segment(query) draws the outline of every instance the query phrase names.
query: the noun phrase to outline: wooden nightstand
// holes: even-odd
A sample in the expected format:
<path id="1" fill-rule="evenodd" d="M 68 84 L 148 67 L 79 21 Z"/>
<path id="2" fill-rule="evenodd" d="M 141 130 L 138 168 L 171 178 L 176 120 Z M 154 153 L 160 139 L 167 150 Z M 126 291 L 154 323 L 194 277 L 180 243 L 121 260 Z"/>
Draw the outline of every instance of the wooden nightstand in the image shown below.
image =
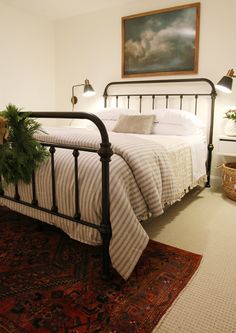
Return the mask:
<path id="1" fill-rule="evenodd" d="M 236 136 L 230 136 L 220 135 L 218 138 L 218 148 L 217 152 L 219 155 L 232 156 L 236 156 Z"/>

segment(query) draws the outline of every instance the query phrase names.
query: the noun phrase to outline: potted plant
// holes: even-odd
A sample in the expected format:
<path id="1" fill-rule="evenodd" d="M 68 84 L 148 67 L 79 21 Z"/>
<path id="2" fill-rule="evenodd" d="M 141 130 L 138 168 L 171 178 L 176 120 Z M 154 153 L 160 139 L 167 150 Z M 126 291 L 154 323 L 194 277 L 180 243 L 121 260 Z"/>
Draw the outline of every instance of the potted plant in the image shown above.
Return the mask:
<path id="1" fill-rule="evenodd" d="M 0 179 L 2 176 L 6 184 L 12 183 L 17 184 L 19 180 L 29 184 L 32 179 L 32 174 L 40 164 L 42 162 L 49 156 L 47 149 L 38 142 L 33 136 L 36 132 L 41 130 L 40 125 L 33 119 L 28 117 L 31 113 L 23 112 L 19 112 L 22 110 L 13 105 L 9 104 L 4 111 L 0 112 Z M 0 181 L 0 191 L 2 190 Z"/>
<path id="2" fill-rule="evenodd" d="M 226 135 L 231 136 L 236 136 L 236 110 L 228 110 L 225 114 L 224 118 L 227 118 L 228 120 L 225 127 L 224 131 Z"/>

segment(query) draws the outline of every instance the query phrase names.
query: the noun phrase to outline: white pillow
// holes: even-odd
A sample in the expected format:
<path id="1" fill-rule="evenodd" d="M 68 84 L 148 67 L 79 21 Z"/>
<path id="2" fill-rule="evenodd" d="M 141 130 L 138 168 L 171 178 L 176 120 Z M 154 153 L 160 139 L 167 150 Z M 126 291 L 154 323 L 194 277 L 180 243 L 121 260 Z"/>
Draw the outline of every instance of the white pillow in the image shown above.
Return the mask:
<path id="1" fill-rule="evenodd" d="M 107 130 L 108 131 L 112 131 L 115 126 L 117 121 L 115 120 L 102 120 L 102 121 L 104 124 Z"/>
<path id="2" fill-rule="evenodd" d="M 118 120 L 120 114 L 137 115 L 141 114 L 137 111 L 131 109 L 125 108 L 105 108 L 100 110 L 98 110 L 97 112 L 93 112 L 101 119 L 104 120 Z"/>
<path id="3" fill-rule="evenodd" d="M 184 125 L 180 124 L 176 124 L 158 123 L 154 123 L 152 134 L 163 135 L 172 135 L 183 136 L 190 135 L 203 134 L 203 130 L 197 127 L 189 126 L 191 127 Z"/>
<path id="4" fill-rule="evenodd" d="M 132 114 L 139 114 L 138 112 L 125 108 L 105 108 L 98 110 L 96 112 L 92 112 L 96 115 L 101 119 L 107 128 L 107 130 L 113 130 L 111 129 L 115 126 L 115 122 L 118 120 L 120 113 L 125 114 L 123 113 Z M 82 128 L 86 128 L 91 130 L 95 128 L 96 126 L 91 121 L 84 119 L 75 119 L 70 122 L 71 127 Z M 109 121 L 114 121 L 114 123 L 113 123 Z"/>
<path id="5" fill-rule="evenodd" d="M 81 120 L 74 120 L 70 123 L 70 127 L 77 128 L 81 128 L 93 131 L 94 130 L 98 130 L 97 126 L 91 121 L 89 120 L 84 120 L 84 118 L 81 122 Z M 107 130 L 108 131 L 112 131 L 116 123 L 116 120 L 102 120 Z"/>
<path id="6" fill-rule="evenodd" d="M 86 119 L 74 119 L 70 122 L 70 126 L 74 128 L 87 128 L 92 124 L 93 124 L 90 120 Z"/>
<path id="7" fill-rule="evenodd" d="M 129 109 L 121 108 L 103 108 L 105 109 L 101 109 L 94 112 L 93 113 L 101 119 L 106 127 L 108 131 L 111 131 L 115 125 L 115 124 L 118 119 L 120 114 L 122 113 L 129 112 Z M 71 127 L 80 128 L 85 128 L 91 130 L 93 130 L 97 128 L 95 124 L 91 121 L 86 119 L 75 119 L 70 122 Z"/>
<path id="8" fill-rule="evenodd" d="M 191 127 L 203 128 L 205 127 L 204 125 L 198 117 L 194 114 L 190 112 L 178 109 L 171 109 L 165 108 L 167 109 L 154 109 L 153 112 L 154 112 L 156 116 L 156 120 L 160 123 L 170 124 L 174 124 L 183 125 Z"/>

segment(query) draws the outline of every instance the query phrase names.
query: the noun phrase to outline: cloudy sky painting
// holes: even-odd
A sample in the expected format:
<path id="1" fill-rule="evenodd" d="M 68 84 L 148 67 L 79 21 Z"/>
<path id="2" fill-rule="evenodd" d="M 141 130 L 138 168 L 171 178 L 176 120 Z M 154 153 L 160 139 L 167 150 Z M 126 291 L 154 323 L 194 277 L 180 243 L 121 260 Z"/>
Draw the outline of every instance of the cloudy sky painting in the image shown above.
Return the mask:
<path id="1" fill-rule="evenodd" d="M 124 19 L 123 22 L 123 53 L 123 67 L 124 75 L 141 74 L 150 73 L 165 74 L 165 72 L 187 72 L 196 70 L 195 52 L 196 42 L 197 14 L 197 7 L 193 6 L 164 12 L 155 12 L 151 14 Z"/>

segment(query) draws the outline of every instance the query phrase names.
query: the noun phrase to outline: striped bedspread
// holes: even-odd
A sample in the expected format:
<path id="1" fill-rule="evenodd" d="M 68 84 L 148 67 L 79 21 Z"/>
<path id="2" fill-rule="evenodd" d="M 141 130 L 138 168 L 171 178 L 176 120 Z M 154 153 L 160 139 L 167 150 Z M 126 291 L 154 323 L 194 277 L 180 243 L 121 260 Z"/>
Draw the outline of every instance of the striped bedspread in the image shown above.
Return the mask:
<path id="1" fill-rule="evenodd" d="M 186 189 L 193 183 L 191 150 L 189 145 L 185 142 L 176 142 L 166 146 L 155 141 L 144 139 L 139 136 L 109 133 L 110 140 L 114 154 L 110 164 L 110 214 L 112 229 L 112 237 L 110 245 L 110 255 L 113 267 L 126 279 L 129 277 L 148 242 L 148 236 L 139 221 L 151 215 L 156 216 L 162 214 L 165 206 L 174 203 L 182 197 Z M 95 153 L 81 151 L 79 158 L 79 178 L 81 219 L 95 223 L 100 223 L 101 219 L 101 164 L 99 156 Z M 55 155 L 55 163 L 57 204 L 59 212 L 73 216 L 75 210 L 74 203 L 74 162 L 71 150 L 64 149 L 57 149 Z M 99 231 L 46 213 L 8 201 L 0 198 L 0 203 L 22 213 L 55 225 L 63 230 L 72 238 L 93 245 L 101 244 Z M 99 148 L 100 144 L 99 133 L 78 129 L 63 128 L 45 128 L 47 135 L 41 133 L 37 134 L 37 139 L 51 143 L 58 143 Z M 51 182 L 50 159 L 39 167 L 36 174 L 36 180 L 37 198 L 40 206 L 51 208 L 52 203 L 51 194 Z M 19 184 L 19 192 L 22 200 L 31 202 L 31 185 Z M 6 194 L 13 193 L 13 189 L 10 185 L 6 190 Z"/>

